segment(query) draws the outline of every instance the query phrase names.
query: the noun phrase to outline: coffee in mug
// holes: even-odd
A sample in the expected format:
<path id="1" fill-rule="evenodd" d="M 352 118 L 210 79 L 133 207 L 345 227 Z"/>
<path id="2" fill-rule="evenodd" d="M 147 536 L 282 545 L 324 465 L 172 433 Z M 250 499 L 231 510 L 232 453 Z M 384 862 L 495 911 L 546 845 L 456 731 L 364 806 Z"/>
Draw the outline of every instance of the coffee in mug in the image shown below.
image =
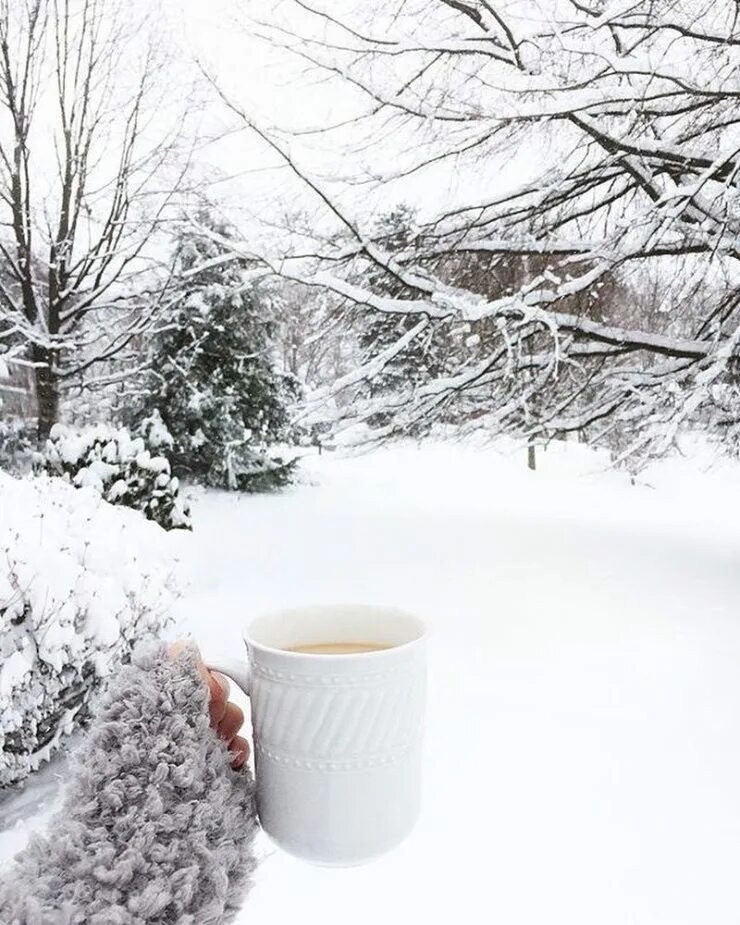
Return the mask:
<path id="1" fill-rule="evenodd" d="M 396 609 L 351 604 L 295 609 L 264 616 L 251 622 L 245 632 L 248 660 L 228 659 L 207 662 L 208 666 L 231 677 L 249 696 L 254 740 L 256 802 L 262 828 L 283 850 L 315 863 L 334 866 L 356 865 L 385 853 L 409 835 L 419 814 L 425 685 L 425 626 L 419 619 Z"/>
<path id="2" fill-rule="evenodd" d="M 365 642 L 334 642 L 310 643 L 287 647 L 285 651 L 303 654 L 330 655 L 355 654 L 385 650 L 393 647 L 388 644 Z"/>

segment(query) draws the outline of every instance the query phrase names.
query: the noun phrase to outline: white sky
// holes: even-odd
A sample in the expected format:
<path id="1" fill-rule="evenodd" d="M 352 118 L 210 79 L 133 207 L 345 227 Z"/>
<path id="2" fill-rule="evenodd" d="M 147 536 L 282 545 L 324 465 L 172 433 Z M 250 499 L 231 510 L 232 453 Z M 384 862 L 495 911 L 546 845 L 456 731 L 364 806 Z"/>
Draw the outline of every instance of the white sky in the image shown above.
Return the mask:
<path id="1" fill-rule="evenodd" d="M 185 57 L 198 58 L 216 78 L 225 93 L 263 127 L 283 129 L 305 129 L 333 123 L 370 109 L 367 97 L 323 73 L 311 72 L 300 59 L 260 38 L 254 21 L 279 18 L 288 9 L 296 28 L 307 24 L 295 20 L 296 6 L 269 0 L 210 0 L 164 0 Z M 516 185 L 533 171 L 541 155 L 528 157 L 519 152 L 504 163 L 482 165 L 472 174 L 446 165 L 389 185 L 380 192 L 369 185 L 351 189 L 346 182 L 368 168 L 375 170 L 392 169 L 401 158 L 413 158 L 414 150 L 406 150 L 407 141 L 400 132 L 371 138 L 372 148 L 369 153 L 343 157 L 342 133 L 290 140 L 290 153 L 335 195 L 339 194 L 353 215 L 388 209 L 400 201 L 419 205 L 423 211 L 433 212 L 440 202 L 469 201 L 479 195 L 483 170 L 499 190 Z M 210 167 L 211 195 L 220 199 L 225 209 L 247 234 L 254 218 L 281 221 L 281 213 L 302 207 L 312 212 L 318 202 L 263 143 L 248 130 L 235 132 L 203 146 L 200 159 Z M 211 97 L 204 114 L 203 131 L 219 135 L 230 128 L 238 128 L 238 120 Z M 355 128 L 344 137 L 347 144 L 356 143 L 361 136 Z M 350 4 L 348 0 L 336 0 L 337 15 Z"/>

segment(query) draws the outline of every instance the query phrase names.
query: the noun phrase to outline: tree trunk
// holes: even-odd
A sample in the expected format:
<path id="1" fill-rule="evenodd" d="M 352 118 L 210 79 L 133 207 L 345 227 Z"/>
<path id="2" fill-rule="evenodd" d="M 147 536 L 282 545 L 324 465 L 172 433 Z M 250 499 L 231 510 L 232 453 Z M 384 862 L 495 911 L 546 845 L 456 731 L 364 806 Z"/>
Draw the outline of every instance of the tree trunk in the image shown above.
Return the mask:
<path id="1" fill-rule="evenodd" d="M 528 468 L 531 470 L 536 470 L 536 448 L 534 442 L 529 442 L 528 447 Z"/>
<path id="2" fill-rule="evenodd" d="M 55 351 L 39 345 L 34 345 L 32 352 L 34 368 L 38 417 L 37 436 L 40 443 L 48 438 L 52 426 L 57 422 L 59 409 L 59 381 L 54 367 L 56 359 Z"/>

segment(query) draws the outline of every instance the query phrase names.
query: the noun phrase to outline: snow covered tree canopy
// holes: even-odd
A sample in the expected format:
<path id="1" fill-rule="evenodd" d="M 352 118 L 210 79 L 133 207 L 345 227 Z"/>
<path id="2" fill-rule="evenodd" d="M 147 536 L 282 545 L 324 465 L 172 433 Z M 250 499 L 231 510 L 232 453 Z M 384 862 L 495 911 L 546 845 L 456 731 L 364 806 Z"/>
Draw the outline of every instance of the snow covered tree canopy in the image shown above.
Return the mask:
<path id="1" fill-rule="evenodd" d="M 453 413 L 465 419 L 487 411 L 494 425 L 533 433 L 587 429 L 594 440 L 623 425 L 636 434 L 628 453 L 667 447 L 680 423 L 715 411 L 719 396 L 733 388 L 740 324 L 736 270 L 740 213 L 740 100 L 737 90 L 740 38 L 739 6 L 730 0 L 584 0 L 489 2 L 485 0 L 410 0 L 369 4 L 292 0 L 273 14 L 260 9 L 263 35 L 345 87 L 352 101 L 349 116 L 302 127 L 295 137 L 261 126 L 230 96 L 231 108 L 311 186 L 342 236 L 328 234 L 312 249 L 318 264 L 296 259 L 275 269 L 332 291 L 358 305 L 408 319 L 398 339 L 316 398 L 318 410 L 340 391 L 354 393 L 350 421 L 366 421 L 383 412 L 390 420 L 385 433 L 397 433 Z M 461 332 L 463 346 L 471 337 L 475 348 L 456 351 L 454 369 L 379 395 L 362 387 L 427 334 L 431 325 Z M 421 187 L 423 206 L 415 236 L 405 248 L 375 234 L 358 200 L 401 200 Z M 300 156 L 312 141 L 324 151 L 342 150 L 345 179 L 353 164 L 358 197 L 341 194 Z M 650 312 L 635 311 L 631 295 L 649 279 L 657 295 Z M 396 296 L 374 282 L 383 277 L 401 284 Z M 618 296 L 599 306 L 599 287 L 613 288 Z"/>

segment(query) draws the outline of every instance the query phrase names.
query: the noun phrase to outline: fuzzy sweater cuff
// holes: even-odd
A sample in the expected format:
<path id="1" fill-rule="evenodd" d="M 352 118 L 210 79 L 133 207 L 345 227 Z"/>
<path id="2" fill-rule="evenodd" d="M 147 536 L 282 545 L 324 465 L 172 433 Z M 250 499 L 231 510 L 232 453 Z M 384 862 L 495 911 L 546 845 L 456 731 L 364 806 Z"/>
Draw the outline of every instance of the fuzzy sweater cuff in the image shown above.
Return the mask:
<path id="1" fill-rule="evenodd" d="M 257 828 L 252 775 L 246 770 L 232 771 L 229 754 L 209 723 L 208 692 L 197 671 L 195 650 L 187 650 L 176 660 L 167 657 L 164 644 L 140 646 L 102 698 L 85 739 L 72 759 L 62 809 L 51 821 L 45 834 L 33 836 L 10 870 L 0 875 L 0 922 L 7 925 L 221 925 L 232 920 L 248 888 L 255 867 L 254 838 Z"/>

